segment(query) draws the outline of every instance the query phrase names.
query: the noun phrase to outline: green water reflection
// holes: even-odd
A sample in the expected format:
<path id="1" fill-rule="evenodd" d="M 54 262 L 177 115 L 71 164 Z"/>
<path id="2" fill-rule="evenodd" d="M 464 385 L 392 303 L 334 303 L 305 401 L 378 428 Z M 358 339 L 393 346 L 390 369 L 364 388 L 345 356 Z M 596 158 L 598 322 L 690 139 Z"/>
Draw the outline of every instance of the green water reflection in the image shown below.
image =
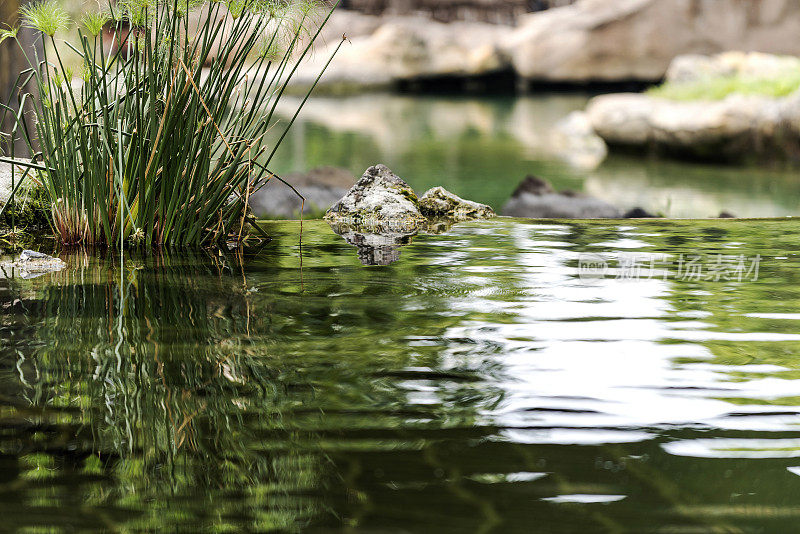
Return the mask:
<path id="1" fill-rule="evenodd" d="M 516 532 L 678 531 L 683 532 L 791 532 L 800 514 L 800 475 L 800 370 L 798 224 L 792 221 L 718 221 L 702 223 L 542 223 L 500 219 L 456 226 L 447 235 L 417 235 L 389 267 L 363 267 L 356 250 L 319 221 L 305 222 L 301 250 L 297 223 L 266 223 L 275 240 L 257 255 L 182 254 L 124 259 L 77 253 L 62 255 L 70 266 L 62 272 L 24 281 L 7 271 L 0 281 L 0 509 L 7 531 L 101 531 Z M 708 267 L 718 253 L 759 259 L 758 279 L 685 278 L 676 274 L 683 256 L 701 255 Z M 587 253 L 608 262 L 603 278 L 581 278 L 581 260 Z M 655 271 L 646 266 L 637 277 L 623 276 L 630 254 L 659 258 Z"/>
<path id="2" fill-rule="evenodd" d="M 318 97 L 308 102 L 292 134 L 283 143 L 274 166 L 277 172 L 303 171 L 318 166 L 334 165 L 350 169 L 356 177 L 375 162 L 384 162 L 420 192 L 439 184 L 463 196 L 501 208 L 519 182 L 531 172 L 550 180 L 556 188 L 582 191 L 601 198 L 625 210 L 637 206 L 671 217 L 716 217 L 723 209 L 743 218 L 800 215 L 800 181 L 795 171 L 752 167 L 731 167 L 681 163 L 638 157 L 613 156 L 595 170 L 574 168 L 564 161 L 554 137 L 553 127 L 570 112 L 585 108 L 587 97 L 558 95 L 527 97 L 462 98 L 403 96 L 378 94 L 339 98 Z"/>

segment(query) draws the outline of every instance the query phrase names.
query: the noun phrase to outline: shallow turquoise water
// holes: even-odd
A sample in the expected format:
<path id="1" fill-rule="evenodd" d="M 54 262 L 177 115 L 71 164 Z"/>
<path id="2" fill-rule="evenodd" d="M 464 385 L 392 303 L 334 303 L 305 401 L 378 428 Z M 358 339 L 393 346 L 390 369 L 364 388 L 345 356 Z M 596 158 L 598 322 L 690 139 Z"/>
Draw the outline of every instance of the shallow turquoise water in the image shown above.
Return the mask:
<path id="1" fill-rule="evenodd" d="M 724 210 L 741 217 L 800 216 L 800 181 L 795 170 L 691 164 L 639 157 L 613 156 L 594 170 L 574 168 L 557 155 L 553 147 L 553 126 L 571 112 L 585 108 L 587 96 L 545 95 L 526 97 L 461 98 L 405 96 L 375 94 L 342 98 L 318 97 L 309 100 L 291 134 L 285 140 L 272 167 L 279 173 L 302 171 L 318 166 L 330 165 L 348 168 L 356 177 L 372 164 L 384 162 L 420 192 L 439 184 L 466 198 L 488 203 L 499 210 L 525 175 L 533 173 L 552 182 L 556 188 L 581 191 L 597 196 L 624 210 L 637 206 L 671 217 L 714 217 Z M 296 103 L 289 100 L 284 103 L 293 113 Z"/>
<path id="2" fill-rule="evenodd" d="M 61 254 L 70 267 L 59 273 L 26 280 L 7 269 L 0 283 L 0 507 L 4 530 L 101 531 L 508 532 L 792 532 L 800 515 L 800 359 L 799 224 L 792 221 L 628 222 L 553 222 L 498 219 L 456 226 L 446 235 L 417 235 L 388 266 L 362 266 L 359 252 L 319 221 L 305 222 L 301 249 L 297 222 L 266 223 L 275 240 L 256 255 L 202 253 L 118 259 L 115 255 Z"/>

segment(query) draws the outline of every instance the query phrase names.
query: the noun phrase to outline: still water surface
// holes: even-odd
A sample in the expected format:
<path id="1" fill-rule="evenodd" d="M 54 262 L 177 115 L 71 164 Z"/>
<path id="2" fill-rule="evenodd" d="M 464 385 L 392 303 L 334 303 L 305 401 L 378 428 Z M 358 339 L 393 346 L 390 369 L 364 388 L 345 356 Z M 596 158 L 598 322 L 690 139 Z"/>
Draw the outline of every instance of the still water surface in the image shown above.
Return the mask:
<path id="1" fill-rule="evenodd" d="M 281 147 L 273 167 L 276 172 L 304 171 L 317 166 L 331 165 L 347 168 L 357 177 L 369 166 L 382 161 L 420 192 L 439 184 L 463 197 L 490 204 L 498 211 L 521 180 L 529 173 L 548 179 L 557 189 L 582 191 L 606 200 L 624 211 L 636 206 L 670 217 L 715 217 L 724 210 L 741 217 L 800 216 L 800 180 L 795 170 L 691 164 L 640 157 L 613 156 L 595 170 L 575 168 L 559 156 L 552 128 L 572 111 L 583 109 L 588 99 L 584 96 L 550 95 L 525 97 L 449 98 L 377 94 L 341 98 L 315 97 L 306 104 L 299 121 Z M 297 103 L 289 99 L 282 103 L 293 112 Z"/>
<path id="2" fill-rule="evenodd" d="M 75 253 L 62 255 L 70 267 L 59 273 L 24 280 L 8 268 L 0 283 L 0 512 L 7 531 L 131 531 L 478 532 L 793 532 L 800 517 L 800 263 L 800 224 L 790 221 L 718 221 L 702 223 L 554 223 L 501 219 L 457 226 L 445 235 L 417 235 L 387 267 L 363 267 L 356 250 L 319 221 L 305 222 L 301 252 L 296 222 L 266 223 L 275 240 L 254 256 L 204 254 L 120 259 Z"/>

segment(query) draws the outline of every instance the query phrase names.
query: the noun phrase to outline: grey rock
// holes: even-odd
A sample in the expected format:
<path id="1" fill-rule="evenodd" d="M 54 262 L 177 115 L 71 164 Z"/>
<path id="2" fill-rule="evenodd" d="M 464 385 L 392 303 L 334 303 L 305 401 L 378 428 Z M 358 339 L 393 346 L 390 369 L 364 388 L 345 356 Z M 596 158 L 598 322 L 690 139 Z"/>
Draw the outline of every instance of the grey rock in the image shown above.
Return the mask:
<path id="1" fill-rule="evenodd" d="M 410 229 L 418 227 L 426 222 L 419 210 L 417 197 L 412 188 L 383 164 L 378 164 L 367 169 L 361 179 L 335 204 L 329 209 L 324 218 L 330 222 L 368 227 L 391 229 Z"/>
<path id="2" fill-rule="evenodd" d="M 463 199 L 440 186 L 429 189 L 419 200 L 419 208 L 421 213 L 427 217 L 450 219 L 456 221 L 461 221 L 491 218 L 495 216 L 495 212 L 490 206 Z"/>
<path id="3" fill-rule="evenodd" d="M 436 234 L 446 232 L 455 222 L 494 217 L 492 207 L 463 199 L 441 187 L 430 188 L 419 200 L 409 185 L 381 163 L 367 169 L 361 179 L 326 213 L 324 218 L 335 232 L 358 249 L 359 260 L 365 265 L 387 265 L 399 259 L 401 247 L 411 242 L 412 237 L 421 232 Z"/>
<path id="4" fill-rule="evenodd" d="M 312 185 L 343 189 L 347 190 L 353 186 L 357 179 L 352 172 L 347 169 L 329 166 L 324 166 L 312 169 L 306 172 L 290 173 L 283 177 L 288 182 L 295 186 L 307 186 Z"/>
<path id="5" fill-rule="evenodd" d="M 250 202 L 252 213 L 259 218 L 289 218 L 298 217 L 302 206 L 303 215 L 313 215 L 326 210 L 346 193 L 346 189 L 314 185 L 295 187 L 298 191 L 305 198 L 305 202 L 291 189 L 278 181 L 271 183 L 252 195 Z"/>
<path id="6" fill-rule="evenodd" d="M 577 219 L 604 218 L 620 218 L 621 214 L 618 209 L 602 200 L 582 194 L 571 192 L 556 192 L 546 181 L 533 176 L 529 176 L 521 182 L 504 207 L 502 213 L 507 216 L 529 218 L 554 218 Z"/>
<path id="7" fill-rule="evenodd" d="M 282 178 L 294 187 L 305 199 L 305 205 L 293 190 L 278 180 L 273 179 L 251 196 L 250 205 L 253 213 L 256 217 L 265 218 L 273 217 L 288 218 L 298 216 L 302 205 L 304 215 L 313 215 L 325 211 L 345 195 L 356 180 L 348 170 L 332 167 L 322 167 L 303 173 L 294 173 L 286 175 Z"/>

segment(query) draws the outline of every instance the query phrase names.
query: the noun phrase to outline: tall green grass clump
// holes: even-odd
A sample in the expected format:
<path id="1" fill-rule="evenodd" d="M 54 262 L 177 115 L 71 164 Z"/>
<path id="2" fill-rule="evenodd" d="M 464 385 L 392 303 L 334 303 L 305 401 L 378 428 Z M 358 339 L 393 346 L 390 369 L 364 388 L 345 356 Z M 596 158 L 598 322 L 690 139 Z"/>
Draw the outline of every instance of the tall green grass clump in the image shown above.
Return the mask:
<path id="1" fill-rule="evenodd" d="M 316 5 L 287 0 L 119 0 L 104 13 L 89 13 L 79 23 L 79 44 L 70 44 L 55 37 L 73 24 L 54 0 L 45 0 L 21 10 L 23 23 L 39 31 L 48 44 L 42 57 L 28 57 L 30 68 L 20 75 L 20 85 L 34 80 L 38 94 L 18 95 L 18 109 L 24 109 L 27 100 L 34 100 L 35 131 L 17 114 L 17 129 L 33 154 L 39 148 L 29 166 L 45 190 L 51 206 L 53 228 L 64 244 L 112 245 L 124 242 L 160 246 L 199 246 L 244 239 L 253 220 L 248 213 L 249 197 L 270 179 L 280 179 L 268 170 L 270 161 L 309 96 L 310 90 L 290 121 L 281 125 L 274 117 L 276 107 L 299 64 L 305 59 L 332 10 L 321 20 L 315 20 Z M 81 66 L 76 83 L 65 59 L 66 54 L 77 54 Z M 273 126 L 278 128 L 278 142 L 269 145 L 264 138 Z M 111 30 L 114 46 L 103 46 L 103 33 Z M 14 30 L 4 32 L 0 38 L 17 39 Z M 4 113 L 13 113 L 11 107 L 3 105 Z"/>

